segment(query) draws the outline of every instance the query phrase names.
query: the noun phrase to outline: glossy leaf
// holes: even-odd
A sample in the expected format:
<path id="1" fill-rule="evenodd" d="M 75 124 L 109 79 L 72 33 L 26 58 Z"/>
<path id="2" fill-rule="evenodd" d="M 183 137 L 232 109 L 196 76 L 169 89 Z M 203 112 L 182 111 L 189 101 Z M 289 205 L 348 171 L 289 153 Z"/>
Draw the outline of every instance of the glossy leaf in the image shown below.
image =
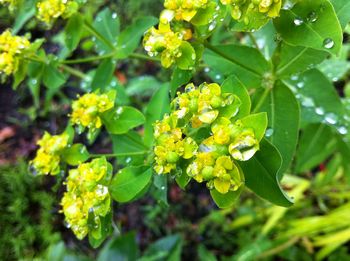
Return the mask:
<path id="1" fill-rule="evenodd" d="M 243 162 L 239 162 L 239 164 L 243 170 L 246 182 L 247 187 L 251 189 L 255 193 L 259 196 L 279 206 L 288 207 L 292 205 L 292 202 L 285 193 L 280 186 L 277 175 L 282 163 L 282 159 L 280 154 L 276 148 L 270 143 L 264 139 L 260 144 L 260 150 L 256 153 L 254 157 L 248 161 Z"/>
<path id="2" fill-rule="evenodd" d="M 221 74 L 227 76 L 235 75 L 248 89 L 261 87 L 262 81 L 262 76 L 270 70 L 270 66 L 260 52 L 254 48 L 249 47 L 245 46 L 235 45 L 218 45 L 213 47 L 215 51 L 206 49 L 203 58 L 206 63 L 207 64 L 216 71 Z"/>
<path id="3" fill-rule="evenodd" d="M 159 20 L 154 17 L 150 16 L 146 16 L 138 19 L 131 25 L 127 27 L 124 31 L 121 32 L 118 38 L 117 45 L 116 47 L 118 51 L 116 55 L 116 57 L 121 58 L 125 58 L 129 55 L 139 46 L 141 37 L 143 36 L 144 32 L 152 26 L 156 24 Z"/>
<path id="4" fill-rule="evenodd" d="M 303 72 L 309 69 L 322 62 L 328 56 L 328 52 L 313 49 L 306 47 L 294 46 L 284 43 L 283 43 L 280 50 L 279 59 L 277 66 L 276 72 L 279 77 L 290 77 L 291 75 Z"/>
<path id="5" fill-rule="evenodd" d="M 113 45 L 117 43 L 117 36 L 119 35 L 120 27 L 120 23 L 119 18 L 116 13 L 112 13 L 112 12 L 109 8 L 105 8 L 97 14 L 93 26 L 95 29 L 107 42 L 98 37 L 94 39 L 96 44 L 96 48 L 98 52 L 103 53 L 109 52 L 113 51 Z"/>
<path id="6" fill-rule="evenodd" d="M 300 112 L 298 102 L 293 94 L 286 85 L 280 82 L 279 81 L 271 91 L 260 110 L 267 112 L 268 118 L 268 127 L 266 137 L 280 152 L 283 160 L 282 165 L 279 171 L 279 178 L 281 179 L 284 173 L 289 166 L 293 158 L 298 141 L 299 128 Z"/>
<path id="7" fill-rule="evenodd" d="M 241 118 L 246 116 L 249 115 L 251 108 L 251 102 L 250 97 L 245 85 L 234 75 L 225 80 L 221 85 L 223 93 L 227 93 L 226 92 L 235 94 L 240 100 L 241 102 L 241 106 L 240 104 L 238 115 L 237 113 L 237 118 Z"/>
<path id="8" fill-rule="evenodd" d="M 181 52 L 181 56 L 177 58 L 176 59 L 176 64 L 180 69 L 185 70 L 192 70 L 194 65 L 195 65 L 196 59 L 196 53 L 194 49 L 190 43 L 184 40 L 179 48 Z"/>
<path id="9" fill-rule="evenodd" d="M 114 238 L 108 242 L 107 243 L 101 250 L 98 255 L 97 261 L 123 260 L 137 260 L 139 250 L 138 249 L 136 242 L 136 236 L 134 232 L 129 232 L 129 233 L 121 235 L 121 236 Z"/>
<path id="10" fill-rule="evenodd" d="M 65 43 L 68 49 L 71 51 L 75 50 L 79 43 L 82 36 L 84 23 L 82 15 L 78 13 L 77 13 L 70 17 L 70 18 L 65 28 Z"/>
<path id="11" fill-rule="evenodd" d="M 322 124 L 314 124 L 306 127 L 303 132 L 300 139 L 299 146 L 297 151 L 296 172 L 299 173 L 312 170 L 312 169 L 325 160 L 336 150 L 337 140 L 329 126 Z"/>
<path id="12" fill-rule="evenodd" d="M 190 80 L 192 77 L 192 71 L 188 70 L 182 70 L 177 67 L 176 67 L 173 72 L 172 76 L 171 77 L 171 84 L 170 82 L 171 88 L 170 86 L 171 92 L 171 97 L 174 98 L 176 94 L 177 89 L 183 85 L 187 84 Z"/>
<path id="13" fill-rule="evenodd" d="M 280 17 L 276 18 L 274 22 L 277 31 L 286 42 L 290 44 L 313 48 L 319 50 L 325 51 L 336 54 L 340 51 L 343 39 L 341 26 L 331 3 L 327 0 L 304 0 L 298 2 L 292 9 L 286 10 L 281 10 Z"/>
<path id="14" fill-rule="evenodd" d="M 115 68 L 115 63 L 111 60 L 113 59 L 105 59 L 97 68 L 91 83 L 91 89 L 94 91 L 100 89 L 98 90 L 104 91 L 110 82 L 112 81 Z"/>
<path id="15" fill-rule="evenodd" d="M 259 141 L 264 137 L 268 122 L 267 115 L 265 112 L 261 112 L 263 113 L 258 113 L 249 115 L 241 119 L 240 119 L 244 126 L 248 128 L 252 128 L 254 130 L 256 139 Z"/>
<path id="16" fill-rule="evenodd" d="M 239 197 L 241 193 L 243 190 L 244 186 L 242 186 L 236 191 L 229 191 L 228 193 L 224 194 L 222 194 L 215 189 L 210 190 L 210 192 L 211 196 L 215 203 L 219 208 L 228 208 L 234 205 L 234 204 Z"/>
<path id="17" fill-rule="evenodd" d="M 169 90 L 168 86 L 164 86 L 158 90 L 152 97 L 145 110 L 145 115 L 146 119 L 144 131 L 144 140 L 147 145 L 151 145 L 153 141 L 154 137 L 153 136 L 153 124 L 154 124 L 156 120 L 161 120 L 165 113 L 166 113 L 170 111 L 170 107 Z"/>
<path id="18" fill-rule="evenodd" d="M 62 153 L 62 159 L 67 163 L 70 165 L 75 166 L 80 164 L 84 162 L 89 159 L 90 155 L 86 148 L 83 144 L 75 144 L 70 147 L 66 148 Z"/>
<path id="19" fill-rule="evenodd" d="M 343 30 L 346 26 L 350 21 L 350 2 L 347 0 L 330 0 L 333 5 L 334 8 Z"/>
<path id="20" fill-rule="evenodd" d="M 102 117 L 102 121 L 106 128 L 109 133 L 114 134 L 121 134 L 126 133 L 130 130 L 136 127 L 141 125 L 145 122 L 145 118 L 143 114 L 135 108 L 127 106 L 118 107 L 103 113 Z"/>
<path id="21" fill-rule="evenodd" d="M 152 176 L 152 170 L 148 167 L 143 166 L 141 167 L 128 167 L 121 170 L 115 175 L 109 187 L 111 192 L 112 198 L 119 202 L 126 202 L 130 201 L 134 198 L 148 185 L 151 180 Z"/>

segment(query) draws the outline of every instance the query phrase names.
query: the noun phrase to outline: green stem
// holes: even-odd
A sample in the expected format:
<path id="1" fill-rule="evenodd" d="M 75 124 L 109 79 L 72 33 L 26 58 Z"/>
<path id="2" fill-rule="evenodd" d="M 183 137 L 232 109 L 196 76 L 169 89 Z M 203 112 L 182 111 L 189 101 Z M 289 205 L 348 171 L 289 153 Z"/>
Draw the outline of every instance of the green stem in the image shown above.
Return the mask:
<path id="1" fill-rule="evenodd" d="M 87 75 L 81 72 L 80 71 L 66 65 L 62 64 L 61 63 L 60 68 L 64 70 L 72 75 L 73 75 L 79 78 L 84 79 L 88 76 Z"/>
<path id="2" fill-rule="evenodd" d="M 69 60 L 61 61 L 62 64 L 72 64 L 85 63 L 100 60 L 114 57 L 116 53 L 115 51 L 104 55 L 97 56 L 93 56 L 79 59 Z"/>
<path id="3" fill-rule="evenodd" d="M 144 155 L 150 152 L 148 151 L 138 151 L 140 152 L 135 152 L 121 153 L 105 154 L 90 154 L 90 156 L 94 158 L 99 157 L 115 157 L 132 156 Z"/>
<path id="4" fill-rule="evenodd" d="M 132 53 L 134 54 L 130 54 L 129 57 L 129 58 L 133 58 L 143 60 L 158 62 L 160 62 L 160 59 L 155 57 L 150 57 L 150 56 L 138 53 Z"/>
<path id="5" fill-rule="evenodd" d="M 84 23 L 85 28 L 92 34 L 97 38 L 103 42 L 112 49 L 114 50 L 115 48 L 115 46 L 108 40 L 95 29 L 89 22 L 85 20 Z"/>
<path id="6" fill-rule="evenodd" d="M 261 253 L 258 257 L 258 259 L 264 259 L 270 256 L 273 256 L 281 252 L 290 247 L 299 241 L 299 237 L 292 237 L 291 239 L 281 245 L 278 246 L 265 252 Z"/>
<path id="7" fill-rule="evenodd" d="M 253 113 L 255 113 L 259 111 L 261 107 L 264 103 L 269 94 L 272 89 L 270 88 L 266 88 L 264 91 L 264 92 L 260 98 L 258 102 L 253 111 Z"/>
<path id="8" fill-rule="evenodd" d="M 218 48 L 209 44 L 208 42 L 204 42 L 204 46 L 210 50 L 221 56 L 226 59 L 234 63 L 250 72 L 255 75 L 261 77 L 261 74 L 253 69 L 243 64 L 239 61 L 234 58 L 227 55 Z"/>

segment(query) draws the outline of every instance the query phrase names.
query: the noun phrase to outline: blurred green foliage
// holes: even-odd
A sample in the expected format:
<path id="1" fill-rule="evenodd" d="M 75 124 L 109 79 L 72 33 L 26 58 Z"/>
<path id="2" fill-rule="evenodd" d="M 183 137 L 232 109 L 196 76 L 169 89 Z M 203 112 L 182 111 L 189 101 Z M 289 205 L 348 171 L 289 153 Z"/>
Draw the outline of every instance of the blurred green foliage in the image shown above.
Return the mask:
<path id="1" fill-rule="evenodd" d="M 54 232 L 53 223 L 55 215 L 52 215 L 55 200 L 52 194 L 43 190 L 41 179 L 36 178 L 28 174 L 26 163 L 20 162 L 15 165 L 0 166 L 0 207 L 1 211 L 0 218 L 0 260 L 10 260 L 31 259 L 37 256 L 51 244 L 56 242 L 61 238 L 59 234 Z"/>

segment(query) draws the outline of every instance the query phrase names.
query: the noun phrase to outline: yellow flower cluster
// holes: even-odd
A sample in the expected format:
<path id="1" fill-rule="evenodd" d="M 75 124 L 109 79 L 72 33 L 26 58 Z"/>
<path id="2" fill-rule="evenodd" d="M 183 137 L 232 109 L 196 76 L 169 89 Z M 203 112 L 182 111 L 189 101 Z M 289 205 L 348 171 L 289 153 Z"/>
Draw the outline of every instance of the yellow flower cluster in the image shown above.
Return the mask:
<path id="1" fill-rule="evenodd" d="M 206 8 L 209 1 L 207 0 L 165 0 L 164 5 L 165 9 L 167 10 L 171 10 L 176 20 L 184 20 L 188 22 L 197 14 L 198 10 L 202 8 Z"/>
<path id="2" fill-rule="evenodd" d="M 172 31 L 169 24 L 160 24 L 158 30 L 154 27 L 147 31 L 144 38 L 143 42 L 145 50 L 149 53 L 147 54 L 152 57 L 161 54 L 161 63 L 165 68 L 169 68 L 175 61 L 178 58 L 182 55 L 180 48 L 182 42 L 191 36 L 191 31 L 187 32 L 185 29 L 184 33 L 180 32 L 176 32 Z"/>
<path id="3" fill-rule="evenodd" d="M 270 18 L 274 18 L 278 16 L 282 5 L 282 0 L 221 0 L 221 3 L 225 5 L 230 5 L 232 8 L 231 13 L 232 17 L 236 20 L 242 20 L 246 23 L 249 23 L 250 16 L 254 13 L 266 14 L 266 16 Z"/>
<path id="4" fill-rule="evenodd" d="M 60 135 L 55 135 L 53 136 L 46 132 L 43 136 L 37 143 L 40 147 L 37 151 L 36 156 L 30 163 L 30 167 L 32 168 L 33 172 L 39 175 L 46 175 L 50 174 L 53 175 L 57 175 L 60 171 L 60 152 L 67 147 L 69 138 L 68 134 L 64 133 Z"/>
<path id="5" fill-rule="evenodd" d="M 105 158 L 99 158 L 90 162 L 79 165 L 77 169 L 70 170 L 69 175 L 66 182 L 67 190 L 64 194 L 61 202 L 62 208 L 68 227 L 71 228 L 78 239 L 82 239 L 89 233 L 91 225 L 95 229 L 101 227 L 101 217 L 105 217 L 111 210 L 111 200 L 108 188 L 108 185 L 111 178 L 111 168 Z"/>
<path id="6" fill-rule="evenodd" d="M 60 17 L 67 18 L 77 11 L 78 7 L 78 5 L 75 1 L 69 0 L 42 0 L 37 3 L 37 18 L 42 21 L 48 25 L 51 25 L 56 19 Z"/>
<path id="7" fill-rule="evenodd" d="M 216 6 L 216 2 L 212 0 L 165 0 L 164 5 L 165 9 L 160 13 L 160 22 L 157 30 L 154 26 L 146 32 L 143 43 L 146 51 L 151 57 L 160 55 L 162 66 L 168 68 L 182 58 L 184 51 L 183 49 L 186 48 L 186 55 L 195 62 L 196 54 L 194 50 L 190 45 L 184 46 L 184 43 L 192 38 L 191 21 L 200 10 L 205 10 L 214 5 Z M 185 70 L 191 68 L 191 66 L 188 68 L 180 68 Z M 205 24 L 207 22 L 201 22 Z"/>
<path id="8" fill-rule="evenodd" d="M 157 143 L 154 149 L 155 159 L 155 164 L 154 168 L 157 174 L 163 174 L 170 173 L 171 171 L 176 169 L 176 164 L 180 158 L 189 159 L 193 157 L 197 150 L 198 146 L 194 140 L 190 137 L 184 138 L 182 136 L 183 134 L 181 128 L 176 127 L 177 123 L 177 119 L 172 114 L 171 116 L 167 116 L 161 121 L 156 122 L 154 135 L 156 139 Z"/>
<path id="9" fill-rule="evenodd" d="M 0 4 L 7 5 L 10 11 L 14 10 L 16 7 L 18 3 L 18 1 L 16 0 L 0 0 Z"/>
<path id="10" fill-rule="evenodd" d="M 78 125 L 83 128 L 87 127 L 92 130 L 101 128 L 102 124 L 101 117 L 100 119 L 100 114 L 114 107 L 114 99 L 111 98 L 106 94 L 88 93 L 78 98 L 78 100 L 74 101 L 72 105 L 72 112 L 70 116 L 72 123 Z"/>
<path id="11" fill-rule="evenodd" d="M 18 68 L 20 61 L 23 57 L 30 46 L 30 43 L 27 38 L 18 36 L 13 36 L 9 30 L 5 30 L 0 36 L 0 74 L 4 74 L 9 75 L 16 72 Z"/>
<path id="12" fill-rule="evenodd" d="M 229 93 L 222 93 L 221 88 L 217 83 L 210 84 L 204 83 L 198 88 L 191 84 L 187 85 L 184 93 L 179 93 L 172 103 L 172 111 L 170 115 L 166 115 L 163 120 L 156 123 L 154 132 L 155 140 L 155 145 L 154 149 L 155 159 L 154 169 L 158 174 L 176 172 L 177 167 L 184 168 L 187 175 L 199 182 L 206 182 L 209 189 L 215 189 L 222 194 L 237 190 L 244 182 L 244 178 L 236 161 L 245 161 L 250 159 L 259 148 L 259 142 L 255 136 L 255 130 L 244 125 L 242 121 L 236 118 L 241 103 L 238 97 Z"/>

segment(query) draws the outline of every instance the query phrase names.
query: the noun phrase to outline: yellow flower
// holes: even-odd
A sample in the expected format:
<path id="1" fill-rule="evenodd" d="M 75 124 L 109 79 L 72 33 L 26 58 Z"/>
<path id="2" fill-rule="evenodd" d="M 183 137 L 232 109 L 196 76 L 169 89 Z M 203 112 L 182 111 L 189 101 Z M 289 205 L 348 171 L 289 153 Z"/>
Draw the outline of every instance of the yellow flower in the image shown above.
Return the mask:
<path id="1" fill-rule="evenodd" d="M 265 14 L 269 18 L 274 18 L 279 16 L 280 11 L 282 4 L 282 0 L 221 0 L 222 5 L 231 5 L 232 9 L 231 11 L 231 15 L 235 20 L 239 20 L 248 21 L 251 19 L 253 19 L 254 13 L 258 13 Z"/>
<path id="2" fill-rule="evenodd" d="M 7 75 L 11 75 L 11 74 L 16 72 L 19 64 L 24 57 L 27 51 L 30 46 L 30 43 L 27 38 L 18 36 L 13 36 L 9 30 L 5 30 L 0 36 L 0 74 L 3 73 Z"/>
<path id="3" fill-rule="evenodd" d="M 60 17 L 67 18 L 73 14 L 77 10 L 78 6 L 76 2 L 69 0 L 42 0 L 37 3 L 37 18 L 42 21 L 48 25 L 51 25 L 56 19 Z"/>
<path id="4" fill-rule="evenodd" d="M 68 134 L 64 133 L 60 135 L 56 135 L 52 136 L 48 133 L 46 131 L 42 138 L 37 143 L 40 147 L 37 152 L 35 158 L 29 163 L 34 172 L 39 175 L 46 175 L 50 174 L 53 175 L 57 175 L 60 171 L 60 152 L 67 147 L 69 138 Z"/>
<path id="5" fill-rule="evenodd" d="M 111 200 L 108 188 L 108 183 L 111 177 L 111 172 L 108 166 L 108 163 L 105 158 L 99 158 L 87 163 L 79 165 L 77 169 L 72 169 L 69 173 L 66 184 L 67 186 L 67 192 L 65 192 L 61 202 L 62 208 L 68 227 L 71 228 L 78 239 L 82 239 L 90 232 L 90 224 L 88 224 L 88 218 L 93 216 L 93 227 L 99 226 L 101 221 L 100 218 L 105 216 L 111 211 Z"/>
<path id="6" fill-rule="evenodd" d="M 144 47 L 150 57 L 161 55 L 161 62 L 163 67 L 168 68 L 174 63 L 176 59 L 180 57 L 182 54 L 180 47 L 184 39 L 184 35 L 178 32 L 172 31 L 169 24 L 164 24 L 160 23 L 157 30 L 154 26 L 146 32 L 144 37 L 143 42 Z"/>
<path id="7" fill-rule="evenodd" d="M 101 117 L 100 119 L 100 114 L 114 107 L 114 99 L 109 98 L 107 94 L 88 93 L 78 98 L 78 100 L 74 101 L 72 105 L 72 112 L 70 116 L 73 124 L 75 124 L 92 129 L 97 129 L 101 128 L 102 124 Z"/>
<path id="8" fill-rule="evenodd" d="M 174 124 L 176 125 L 176 122 L 173 122 L 173 117 L 166 116 L 163 120 L 156 122 L 155 127 L 155 132 L 156 144 L 154 148 L 155 159 L 155 163 L 154 170 L 159 174 L 163 174 L 170 173 L 171 171 L 176 169 L 176 164 L 180 158 L 187 159 L 192 158 L 195 154 L 197 150 L 198 146 L 194 140 L 189 137 L 183 138 L 182 136 L 183 134 L 180 128 L 173 128 Z"/>
<path id="9" fill-rule="evenodd" d="M 208 0 L 165 0 L 164 5 L 165 8 L 174 12 L 174 16 L 176 20 L 184 20 L 189 22 L 197 13 L 199 8 L 204 8 L 208 5 Z"/>
<path id="10" fill-rule="evenodd" d="M 266 13 L 270 18 L 274 18 L 278 16 L 282 5 L 282 0 L 261 0 L 259 6 L 259 12 L 264 13 Z"/>
<path id="11" fill-rule="evenodd" d="M 251 129 L 243 129 L 234 139 L 232 143 L 229 146 L 229 152 L 232 157 L 237 160 L 242 161 L 246 161 L 253 157 L 255 153 L 259 150 L 259 143 L 257 139 L 255 137 L 254 131 Z"/>
<path id="12" fill-rule="evenodd" d="M 0 4 L 7 5 L 10 11 L 14 11 L 16 8 L 18 4 L 18 0 L 0 0 Z"/>

